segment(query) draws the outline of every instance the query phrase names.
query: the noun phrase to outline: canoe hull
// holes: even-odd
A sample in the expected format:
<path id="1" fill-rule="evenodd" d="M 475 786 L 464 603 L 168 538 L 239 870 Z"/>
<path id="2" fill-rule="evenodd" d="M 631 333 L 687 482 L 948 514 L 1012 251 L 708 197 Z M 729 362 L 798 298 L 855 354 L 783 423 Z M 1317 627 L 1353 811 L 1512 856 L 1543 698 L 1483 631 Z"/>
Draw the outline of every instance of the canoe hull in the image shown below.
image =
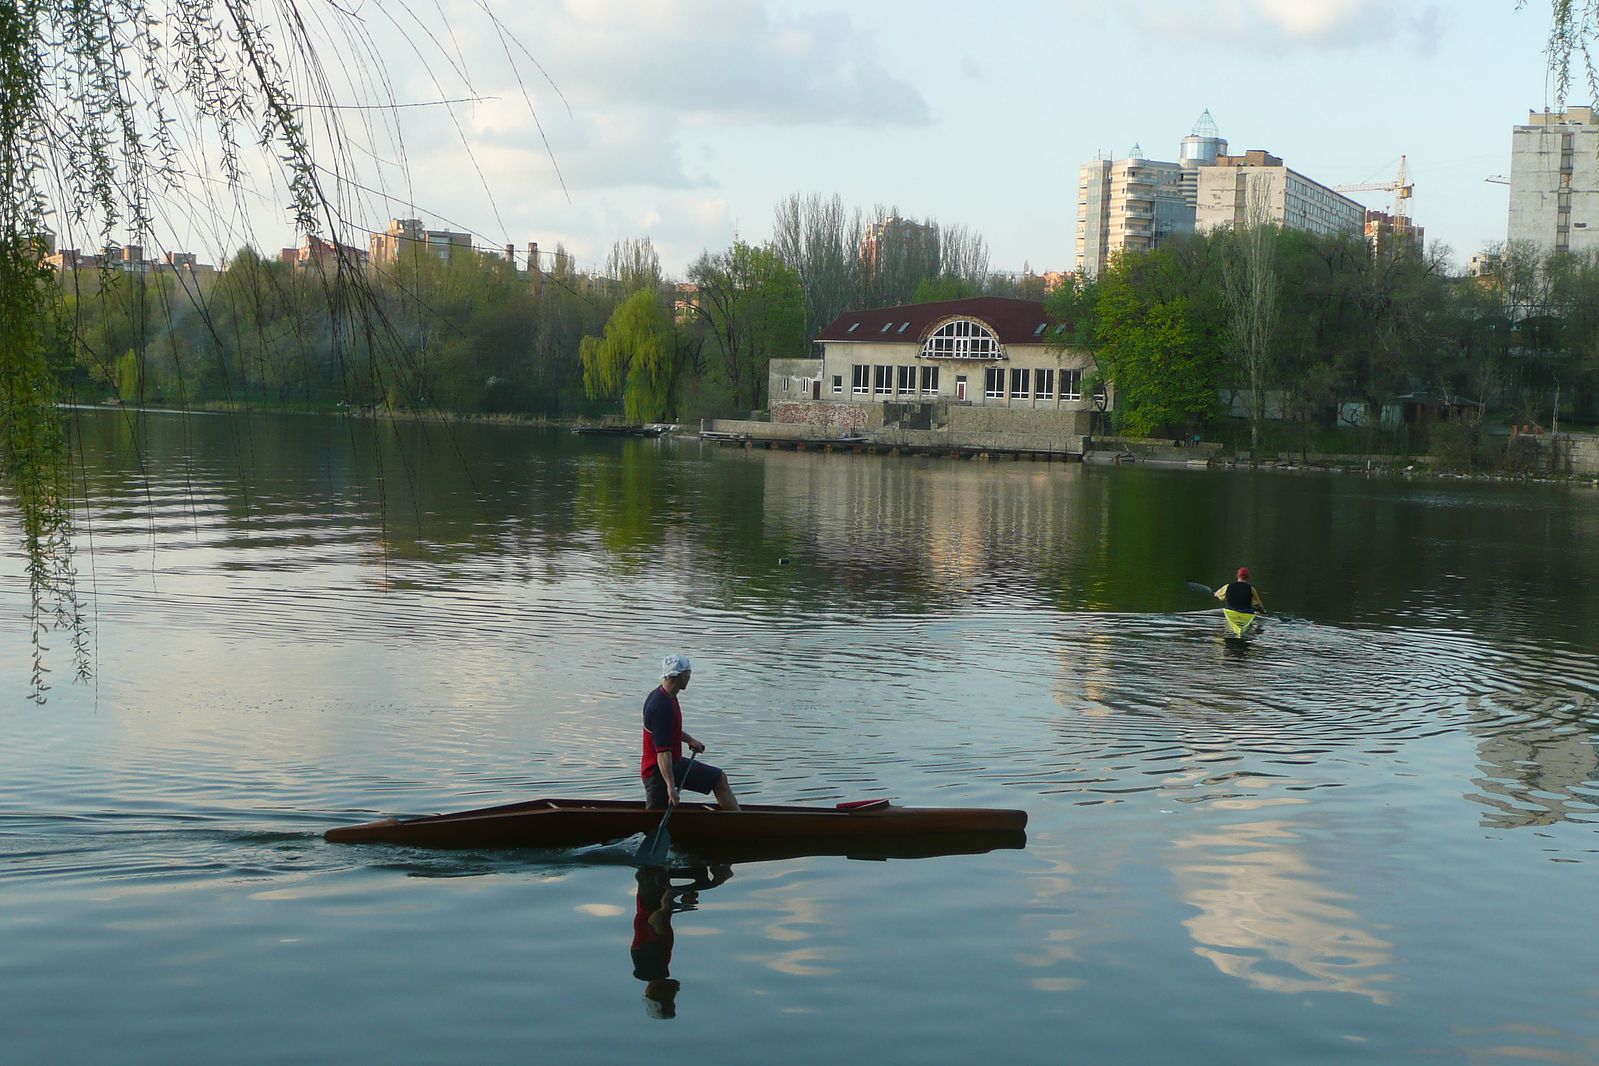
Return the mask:
<path id="1" fill-rule="evenodd" d="M 670 822 L 674 847 L 709 858 L 749 853 L 760 857 L 796 854 L 942 854 L 1024 846 L 1027 815 L 1024 811 L 964 808 L 903 808 L 890 806 L 861 810 L 751 805 L 730 813 L 702 804 L 682 804 Z M 324 838 L 333 843 L 386 844 L 432 849 L 567 848 L 611 842 L 654 831 L 664 813 L 631 801 L 543 799 L 478 810 L 405 820 L 389 819 L 329 830 Z"/>

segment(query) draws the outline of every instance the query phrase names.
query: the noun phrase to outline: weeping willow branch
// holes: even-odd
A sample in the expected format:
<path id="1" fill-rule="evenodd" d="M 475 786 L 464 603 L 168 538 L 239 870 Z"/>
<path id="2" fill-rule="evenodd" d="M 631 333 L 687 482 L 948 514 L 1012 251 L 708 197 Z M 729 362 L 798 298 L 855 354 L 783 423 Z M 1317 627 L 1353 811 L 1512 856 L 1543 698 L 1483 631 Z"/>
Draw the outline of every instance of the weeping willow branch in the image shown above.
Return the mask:
<path id="1" fill-rule="evenodd" d="M 60 287 L 41 267 L 53 229 L 102 248 L 116 236 L 147 246 L 184 214 L 219 233 L 233 231 L 221 187 L 233 196 L 231 218 L 242 219 L 263 173 L 300 234 L 331 237 L 336 261 L 322 276 L 337 361 L 348 382 L 398 383 L 397 395 L 420 395 L 418 369 L 374 299 L 365 275 L 340 239 L 366 219 L 386 218 L 392 198 L 353 178 L 357 159 L 405 158 L 397 117 L 400 104 L 386 70 L 394 59 L 433 81 L 439 99 L 422 103 L 444 108 L 467 157 L 477 167 L 454 106 L 494 98 L 475 90 L 462 57 L 449 52 L 406 0 L 372 0 L 353 11 L 332 0 L 0 0 L 0 495 L 25 547 L 32 607 L 33 699 L 44 701 L 51 632 L 70 640 L 75 675 L 87 678 L 91 663 L 75 578 L 71 470 L 58 355 L 70 362 L 75 349 L 109 370 L 118 352 L 94 352 L 92 339 L 72 333 Z M 186 294 L 218 351 L 245 343 L 214 322 L 204 293 Z M 484 6 L 480 13 L 509 58 L 514 45 L 502 24 Z M 450 93 L 428 63 L 439 58 L 465 92 Z M 125 376 L 136 390 L 144 377 L 141 351 Z M 395 41 L 374 36 L 374 26 L 403 31 Z M 357 143 L 388 139 L 389 154 Z M 324 65 L 318 47 L 337 53 L 336 63 Z M 526 88 L 513 70 L 515 84 L 532 111 Z"/>

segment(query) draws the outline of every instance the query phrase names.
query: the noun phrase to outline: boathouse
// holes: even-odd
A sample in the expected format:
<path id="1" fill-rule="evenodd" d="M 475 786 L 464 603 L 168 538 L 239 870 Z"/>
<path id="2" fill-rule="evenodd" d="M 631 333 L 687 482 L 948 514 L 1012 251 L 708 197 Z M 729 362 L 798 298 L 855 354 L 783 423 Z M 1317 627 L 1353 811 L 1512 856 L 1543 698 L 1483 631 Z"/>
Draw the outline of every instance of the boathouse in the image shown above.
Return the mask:
<path id="1" fill-rule="evenodd" d="M 1094 362 L 1087 353 L 1072 347 L 1069 327 L 1051 319 L 1040 301 L 998 297 L 976 298 L 845 312 L 832 321 L 816 337 L 822 358 L 773 360 L 768 374 L 772 422 L 802 423 L 839 430 L 871 431 L 895 423 L 907 429 L 1084 435 L 1094 432 L 1114 403 L 1114 387 L 1090 388 Z"/>

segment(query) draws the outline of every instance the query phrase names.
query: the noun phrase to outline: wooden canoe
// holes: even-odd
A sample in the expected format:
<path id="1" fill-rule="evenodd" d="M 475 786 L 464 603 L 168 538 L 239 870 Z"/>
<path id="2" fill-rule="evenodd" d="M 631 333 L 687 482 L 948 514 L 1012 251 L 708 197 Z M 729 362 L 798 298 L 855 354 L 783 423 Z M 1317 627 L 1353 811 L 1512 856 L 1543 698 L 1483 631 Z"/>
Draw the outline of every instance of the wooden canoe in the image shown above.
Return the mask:
<path id="1" fill-rule="evenodd" d="M 682 803 L 674 814 L 669 827 L 675 848 L 704 857 L 775 857 L 806 854 L 859 854 L 863 857 L 893 857 L 976 852 L 1025 846 L 1026 811 L 972 808 L 906 808 L 880 802 L 865 806 L 822 807 L 747 805 L 737 812 L 723 812 L 708 804 Z M 665 812 L 645 808 L 642 802 L 547 798 L 475 810 L 401 820 L 392 818 L 328 830 L 324 838 L 333 843 L 388 844 L 434 849 L 567 848 L 611 842 L 654 831 Z"/>

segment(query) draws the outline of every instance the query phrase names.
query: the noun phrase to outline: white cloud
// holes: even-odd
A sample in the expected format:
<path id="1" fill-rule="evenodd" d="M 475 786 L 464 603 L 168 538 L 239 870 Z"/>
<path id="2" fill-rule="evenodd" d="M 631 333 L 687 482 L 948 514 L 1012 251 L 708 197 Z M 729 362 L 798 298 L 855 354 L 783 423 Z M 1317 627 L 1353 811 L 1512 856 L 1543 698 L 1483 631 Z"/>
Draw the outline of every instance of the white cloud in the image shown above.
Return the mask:
<path id="1" fill-rule="evenodd" d="M 871 38 L 845 13 L 778 15 L 765 4 L 738 0 L 662 0 L 644 5 L 632 0 L 567 0 L 559 6 L 547 0 L 531 4 L 507 20 L 534 50 L 579 114 L 601 107 L 639 108 L 664 117 L 696 115 L 704 119 L 804 125 L 817 124 L 877 127 L 921 123 L 930 119 L 926 101 L 910 83 L 882 67 Z"/>
<path id="2" fill-rule="evenodd" d="M 1120 12 L 1141 27 L 1168 40 L 1187 39 L 1212 43 L 1287 46 L 1389 47 L 1396 44 L 1409 50 L 1430 51 L 1444 23 L 1439 5 L 1431 0 L 1123 0 Z M 1081 0 L 1075 5 L 1085 13 L 1104 9 L 1090 0 Z"/>

